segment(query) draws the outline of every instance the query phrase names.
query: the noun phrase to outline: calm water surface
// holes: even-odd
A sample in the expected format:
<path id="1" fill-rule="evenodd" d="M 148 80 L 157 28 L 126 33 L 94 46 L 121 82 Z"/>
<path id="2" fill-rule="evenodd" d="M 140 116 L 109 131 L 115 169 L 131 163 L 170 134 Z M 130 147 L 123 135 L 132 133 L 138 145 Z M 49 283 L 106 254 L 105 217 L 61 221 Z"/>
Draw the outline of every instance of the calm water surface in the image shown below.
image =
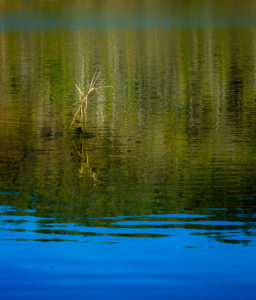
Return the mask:
<path id="1" fill-rule="evenodd" d="M 229 26 L 222 28 L 208 25 L 203 28 L 174 26 L 168 31 L 159 26 L 131 28 L 116 26 L 100 29 L 93 26 L 76 30 L 66 28 L 0 31 L 0 270 L 0 299 L 118 299 L 222 299 L 253 300 L 256 296 L 255 254 L 256 232 L 256 26 Z M 156 16 L 194 9 L 201 13 L 209 14 L 214 11 L 213 0 L 201 8 L 196 1 L 172 1 L 159 4 L 147 1 L 139 6 L 132 1 L 127 11 L 127 4 L 105 1 L 96 9 L 89 1 L 85 4 L 75 0 L 72 6 L 67 2 L 42 1 L 28 8 L 20 1 L 8 6 L 3 0 L 0 7 L 2 14 L 17 12 L 72 17 L 83 11 L 101 14 L 110 19 L 122 12 L 127 19 L 136 10 L 140 16 Z M 69 134 L 68 129 L 79 100 L 75 84 L 86 90 L 95 72 L 100 72 L 98 86 L 112 86 L 97 91 L 89 100 L 86 135 Z M 254 2 L 247 1 L 244 7 L 251 11 L 256 9 Z"/>

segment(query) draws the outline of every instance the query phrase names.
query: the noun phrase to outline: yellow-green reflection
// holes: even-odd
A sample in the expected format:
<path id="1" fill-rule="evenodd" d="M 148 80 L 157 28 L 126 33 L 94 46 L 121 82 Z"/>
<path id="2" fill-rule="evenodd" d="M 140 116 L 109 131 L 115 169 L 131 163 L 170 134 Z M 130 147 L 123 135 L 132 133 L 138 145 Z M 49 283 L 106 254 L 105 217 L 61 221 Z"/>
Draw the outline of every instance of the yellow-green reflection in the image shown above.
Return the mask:
<path id="1" fill-rule="evenodd" d="M 10 200 L 10 204 L 28 208 L 34 207 L 39 214 L 61 215 L 64 219 L 73 216 L 141 215 L 164 210 L 175 211 L 180 208 L 239 207 L 244 205 L 238 197 L 255 197 L 255 93 L 256 79 L 255 38 L 256 30 L 252 27 L 218 28 L 182 28 L 175 26 L 168 31 L 158 27 L 133 30 L 123 30 L 117 27 L 98 31 L 94 29 L 79 31 L 58 30 L 51 32 L 39 32 L 1 33 L 0 65 L 0 141 L 1 186 L 10 188 L 24 196 Z M 75 110 L 78 96 L 74 84 L 79 81 L 82 89 L 89 85 L 94 73 L 101 71 L 100 86 L 112 86 L 112 89 L 101 89 L 91 98 L 87 116 L 87 137 L 73 137 L 67 132 Z M 155 3 L 142 5 L 140 11 L 152 14 Z M 40 197 L 32 200 L 26 197 L 35 189 Z M 108 2 L 103 2 L 102 11 L 107 11 Z M 180 5 L 173 1 L 174 8 Z M 200 8 L 211 12 L 207 7 Z"/>

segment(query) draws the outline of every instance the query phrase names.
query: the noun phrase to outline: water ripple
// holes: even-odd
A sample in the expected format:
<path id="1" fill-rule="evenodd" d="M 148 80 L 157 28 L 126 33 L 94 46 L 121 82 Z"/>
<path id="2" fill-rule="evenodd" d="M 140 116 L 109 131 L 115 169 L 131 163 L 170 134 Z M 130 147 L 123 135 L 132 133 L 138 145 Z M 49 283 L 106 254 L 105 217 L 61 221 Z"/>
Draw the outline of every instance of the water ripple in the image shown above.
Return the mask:
<path id="1" fill-rule="evenodd" d="M 179 243 L 185 247 L 190 247 L 193 242 L 198 246 L 204 245 L 202 238 L 214 241 L 215 246 L 219 243 L 230 243 L 235 244 L 240 243 L 246 245 L 255 245 L 256 237 L 255 231 L 256 224 L 255 214 L 249 214 L 242 210 L 238 210 L 232 213 L 227 210 L 213 209 L 205 209 L 202 214 L 190 213 L 183 214 L 181 213 L 163 214 L 153 215 L 155 214 L 130 216 L 106 217 L 97 217 L 80 218 L 70 222 L 59 221 L 55 218 L 45 217 L 40 217 L 36 211 L 32 209 L 22 210 L 15 207 L 2 205 L 0 208 L 1 240 L 51 242 L 100 242 L 119 243 L 126 238 L 167 238 L 176 243 Z"/>

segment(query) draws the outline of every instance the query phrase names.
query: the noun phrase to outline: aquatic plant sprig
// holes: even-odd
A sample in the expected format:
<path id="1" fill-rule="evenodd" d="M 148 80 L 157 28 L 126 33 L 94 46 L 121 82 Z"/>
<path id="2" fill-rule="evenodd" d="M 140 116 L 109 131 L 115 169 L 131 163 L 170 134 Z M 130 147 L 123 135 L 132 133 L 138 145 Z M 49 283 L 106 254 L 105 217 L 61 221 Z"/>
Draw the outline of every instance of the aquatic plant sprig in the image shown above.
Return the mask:
<path id="1" fill-rule="evenodd" d="M 75 121 L 78 117 L 80 111 L 80 120 L 82 127 L 81 126 L 82 131 L 85 125 L 87 117 L 88 101 L 89 95 L 93 93 L 95 91 L 97 92 L 98 89 L 110 87 L 112 86 L 107 86 L 97 87 L 97 83 L 100 75 L 100 71 L 98 74 L 94 73 L 93 77 L 89 85 L 88 89 L 86 93 L 83 93 L 80 87 L 75 83 L 75 85 L 79 93 L 79 104 L 78 108 L 75 113 L 71 122 L 69 130 L 71 130 L 73 125 Z"/>

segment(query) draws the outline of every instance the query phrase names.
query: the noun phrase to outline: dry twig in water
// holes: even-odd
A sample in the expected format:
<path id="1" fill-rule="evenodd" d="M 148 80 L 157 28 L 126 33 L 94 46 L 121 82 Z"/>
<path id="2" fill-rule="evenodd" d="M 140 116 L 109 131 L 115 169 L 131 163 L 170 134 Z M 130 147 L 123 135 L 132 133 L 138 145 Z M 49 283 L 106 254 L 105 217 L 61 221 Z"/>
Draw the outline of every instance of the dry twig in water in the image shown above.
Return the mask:
<path id="1" fill-rule="evenodd" d="M 87 93 L 84 94 L 81 90 L 79 86 L 75 83 L 75 85 L 79 93 L 79 99 L 80 101 L 79 106 L 77 110 L 74 115 L 70 125 L 70 131 L 75 121 L 79 115 L 79 111 L 80 113 L 81 122 L 82 126 L 85 125 L 86 117 L 87 117 L 88 99 L 89 95 L 101 87 L 98 88 L 96 87 L 97 83 L 100 73 L 97 74 L 95 73 L 90 83 Z"/>

